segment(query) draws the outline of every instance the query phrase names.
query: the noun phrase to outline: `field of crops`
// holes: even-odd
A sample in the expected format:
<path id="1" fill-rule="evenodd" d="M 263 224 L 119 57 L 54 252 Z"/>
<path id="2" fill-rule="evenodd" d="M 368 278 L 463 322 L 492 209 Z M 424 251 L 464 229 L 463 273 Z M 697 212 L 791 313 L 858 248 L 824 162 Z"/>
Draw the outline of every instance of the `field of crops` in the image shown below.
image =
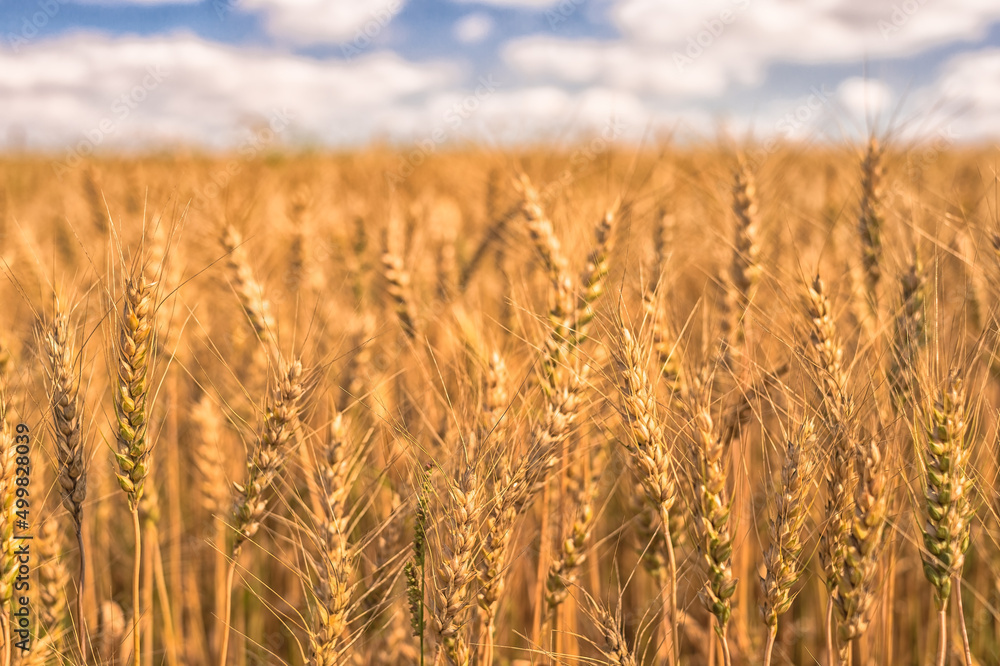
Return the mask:
<path id="1" fill-rule="evenodd" d="M 871 142 L 853 146 L 720 146 L 491 152 L 478 148 L 413 158 L 378 148 L 346 153 L 211 157 L 181 152 L 91 159 L 69 167 L 28 155 L 0 158 L 0 246 L 4 316 L 0 325 L 0 594 L 5 664 L 643 664 L 1000 664 L 999 328 L 1000 240 L 993 153 Z"/>

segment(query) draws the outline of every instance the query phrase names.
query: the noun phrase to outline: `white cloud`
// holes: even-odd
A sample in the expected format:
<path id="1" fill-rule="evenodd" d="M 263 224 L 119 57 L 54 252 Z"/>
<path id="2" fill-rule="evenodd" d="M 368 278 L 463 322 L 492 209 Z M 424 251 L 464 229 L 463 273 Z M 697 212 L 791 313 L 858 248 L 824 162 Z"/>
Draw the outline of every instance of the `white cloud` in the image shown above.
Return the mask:
<path id="1" fill-rule="evenodd" d="M 477 12 L 463 17 L 456 22 L 453 28 L 453 33 L 458 41 L 465 43 L 477 43 L 488 37 L 494 27 L 494 21 L 488 14 Z"/>
<path id="2" fill-rule="evenodd" d="M 267 31 L 273 35 L 293 43 L 305 45 L 349 42 L 356 39 L 373 38 L 388 26 L 403 8 L 405 0 L 231 0 L 228 4 L 236 11 L 258 11 L 263 14 Z"/>
<path id="3" fill-rule="evenodd" d="M 957 0 L 947 3 L 901 3 L 888 6 L 863 0 L 827 0 L 811 3 L 797 3 L 786 0 L 708 0 L 696 3 L 663 2 L 659 0 L 619 0 L 612 9 L 612 17 L 623 38 L 609 41 L 567 39 L 551 36 L 536 36 L 511 41 L 503 52 L 507 61 L 524 73 L 577 84 L 600 84 L 666 96 L 717 96 L 739 85 L 756 85 L 764 80 L 768 67 L 775 63 L 851 63 L 874 57 L 906 57 L 934 46 L 983 37 L 990 23 L 1000 19 L 1000 4 L 973 0 Z M 913 9 L 908 15 L 901 7 Z"/>
<path id="4" fill-rule="evenodd" d="M 915 95 L 925 113 L 919 124 L 926 133 L 940 134 L 944 129 L 957 140 L 969 140 L 981 136 L 1000 137 L 1000 90 L 992 83 L 1000 79 L 1000 49 L 993 48 L 957 55 L 947 62 L 939 79 L 931 86 Z"/>
<path id="5" fill-rule="evenodd" d="M 611 141 L 634 141 L 639 139 L 651 121 L 662 121 L 634 95 L 604 88 L 592 88 L 573 93 L 554 86 L 521 87 L 506 89 L 501 86 L 477 99 L 471 90 L 450 90 L 432 96 L 421 104 L 396 107 L 381 120 L 404 131 L 417 146 L 431 138 L 438 144 L 470 138 L 501 144 L 520 143 L 534 141 L 557 141 L 578 136 L 604 135 Z"/>
<path id="6" fill-rule="evenodd" d="M 837 89 L 837 97 L 842 106 L 854 117 L 873 121 L 879 118 L 884 119 L 892 110 L 893 95 L 891 89 L 884 82 L 860 77 L 851 77 L 841 82 Z"/>
<path id="7" fill-rule="evenodd" d="M 453 84 L 458 72 L 443 64 L 411 64 L 392 54 L 373 54 L 350 61 L 320 60 L 260 50 L 244 50 L 211 43 L 189 35 L 114 39 L 92 34 L 78 34 L 30 44 L 17 55 L 0 51 L 0 105 L 4 110 L 4 122 L 28 128 L 31 145 L 70 145 L 108 119 L 115 129 L 104 134 L 108 144 L 171 139 L 226 146 L 238 141 L 246 124 L 283 108 L 294 117 L 291 133 L 335 142 L 367 140 L 383 108 Z"/>

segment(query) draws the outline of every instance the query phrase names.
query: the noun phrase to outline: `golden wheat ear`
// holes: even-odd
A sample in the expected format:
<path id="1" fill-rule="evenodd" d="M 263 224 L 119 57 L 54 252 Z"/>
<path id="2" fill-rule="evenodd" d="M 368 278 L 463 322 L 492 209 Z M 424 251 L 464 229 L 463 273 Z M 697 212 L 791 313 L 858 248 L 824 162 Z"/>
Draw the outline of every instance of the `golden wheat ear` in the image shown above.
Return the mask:
<path id="1" fill-rule="evenodd" d="M 794 598 L 793 589 L 803 573 L 802 553 L 805 527 L 810 507 L 810 495 L 815 487 L 816 439 L 813 421 L 807 418 L 787 440 L 780 482 L 776 490 L 774 512 L 769 524 L 770 544 L 764 556 L 765 575 L 761 579 L 764 601 L 761 607 L 762 616 L 768 628 L 768 636 L 764 660 L 765 666 L 770 666 L 780 616 L 788 611 Z"/>

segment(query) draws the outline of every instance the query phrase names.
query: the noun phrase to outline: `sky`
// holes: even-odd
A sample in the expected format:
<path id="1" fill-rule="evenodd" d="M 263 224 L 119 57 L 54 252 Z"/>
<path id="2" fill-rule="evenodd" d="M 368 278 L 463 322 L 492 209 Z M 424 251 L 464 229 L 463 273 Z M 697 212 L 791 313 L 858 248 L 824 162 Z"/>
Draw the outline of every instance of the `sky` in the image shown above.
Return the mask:
<path id="1" fill-rule="evenodd" d="M 760 140 L 837 141 L 874 132 L 947 144 L 995 140 L 1000 134 L 1000 2 L 989 0 L 357 0 L 0 0 L 0 148 L 66 150 L 82 154 L 121 147 L 193 146 L 205 149 L 246 150 L 264 140 L 275 145 L 353 147 L 375 142 L 434 147 L 471 141 L 496 146 L 603 139 L 613 141 L 716 140 L 722 135 Z"/>

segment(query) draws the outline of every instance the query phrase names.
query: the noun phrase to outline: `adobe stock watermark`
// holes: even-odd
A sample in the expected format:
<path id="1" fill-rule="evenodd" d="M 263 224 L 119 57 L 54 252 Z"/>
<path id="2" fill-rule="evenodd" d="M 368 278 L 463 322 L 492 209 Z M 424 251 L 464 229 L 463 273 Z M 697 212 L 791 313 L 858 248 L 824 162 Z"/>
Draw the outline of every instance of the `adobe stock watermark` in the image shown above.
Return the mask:
<path id="1" fill-rule="evenodd" d="M 930 140 L 911 149 L 906 152 L 906 170 L 908 177 L 912 180 L 919 180 L 923 175 L 924 169 L 932 166 L 938 159 L 940 154 L 951 148 L 961 137 L 952 130 L 952 125 L 948 124 L 947 126 L 938 130 Z"/>
<path id="2" fill-rule="evenodd" d="M 627 131 L 629 125 L 617 116 L 611 116 L 606 122 L 599 135 L 573 152 L 569 159 L 569 164 L 560 174 L 557 178 L 549 182 L 543 189 L 541 193 L 543 198 L 549 198 L 558 191 L 567 187 L 573 181 L 575 173 L 581 170 L 610 148 L 613 142 Z"/>
<path id="3" fill-rule="evenodd" d="M 70 170 L 77 168 L 83 163 L 84 158 L 90 155 L 109 137 L 117 132 L 120 126 L 149 96 L 155 90 L 169 77 L 169 73 L 160 64 L 147 66 L 145 76 L 133 87 L 113 100 L 106 115 L 92 128 L 83 132 L 83 138 L 70 149 L 63 161 L 54 163 L 53 167 L 56 173 L 60 177 Z"/>
<path id="4" fill-rule="evenodd" d="M 444 125 L 438 125 L 425 137 L 415 142 L 414 148 L 401 157 L 401 164 L 392 172 L 386 174 L 387 182 L 392 186 L 398 185 L 407 179 L 415 169 L 425 162 L 430 155 L 437 151 L 438 146 L 448 140 L 452 132 L 460 128 L 465 121 L 477 112 L 483 101 L 493 94 L 502 84 L 490 74 L 477 79 L 479 84 L 472 93 L 457 102 L 443 114 Z"/>
<path id="5" fill-rule="evenodd" d="M 285 108 L 280 109 L 272 109 L 268 115 L 266 125 L 252 131 L 249 136 L 238 145 L 236 152 L 241 157 L 231 159 L 224 167 L 215 171 L 195 197 L 197 204 L 202 205 L 216 198 L 227 187 L 234 177 L 241 173 L 247 163 L 274 142 L 276 138 L 290 127 L 294 115 Z"/>
<path id="6" fill-rule="evenodd" d="M 750 5 L 750 0 L 732 0 L 733 8 L 724 9 L 715 17 L 706 20 L 702 22 L 703 29 L 687 38 L 684 52 L 674 51 L 673 58 L 676 68 L 681 72 L 691 65 L 724 34 L 728 26 L 735 22 L 740 11 L 744 10 Z"/>
<path id="7" fill-rule="evenodd" d="M 887 18 L 884 17 L 877 20 L 876 25 L 880 32 L 884 40 L 888 40 L 891 35 L 899 31 L 918 11 L 928 0 L 905 0 L 904 2 L 892 5 L 892 10 Z"/>
<path id="8" fill-rule="evenodd" d="M 748 153 L 747 160 L 750 166 L 756 170 L 767 158 L 778 150 L 782 143 L 791 140 L 796 132 L 807 127 L 829 103 L 834 92 L 828 89 L 825 83 L 818 86 L 812 86 L 808 95 L 804 101 L 793 109 L 785 113 L 780 119 L 775 122 L 771 135 L 761 144 Z"/>
<path id="9" fill-rule="evenodd" d="M 240 0 L 213 0 L 212 6 L 219 20 L 222 21 L 239 5 Z"/>
<path id="10" fill-rule="evenodd" d="M 552 9 L 546 10 L 545 16 L 551 30 L 556 31 L 559 26 L 570 18 L 585 2 L 585 0 L 562 0 Z"/>
<path id="11" fill-rule="evenodd" d="M 375 38 L 395 17 L 402 10 L 402 0 L 389 0 L 385 5 L 371 12 L 371 19 L 355 30 L 353 41 L 341 45 L 341 52 L 344 58 L 349 60 L 359 55 L 372 44 Z"/>
<path id="12" fill-rule="evenodd" d="M 52 19 L 56 17 L 67 0 L 40 0 L 37 4 L 38 10 L 23 18 L 19 31 L 7 33 L 6 40 L 8 45 L 15 53 L 19 53 L 21 48 L 26 45 L 39 34 L 40 30 L 46 27 Z"/>

